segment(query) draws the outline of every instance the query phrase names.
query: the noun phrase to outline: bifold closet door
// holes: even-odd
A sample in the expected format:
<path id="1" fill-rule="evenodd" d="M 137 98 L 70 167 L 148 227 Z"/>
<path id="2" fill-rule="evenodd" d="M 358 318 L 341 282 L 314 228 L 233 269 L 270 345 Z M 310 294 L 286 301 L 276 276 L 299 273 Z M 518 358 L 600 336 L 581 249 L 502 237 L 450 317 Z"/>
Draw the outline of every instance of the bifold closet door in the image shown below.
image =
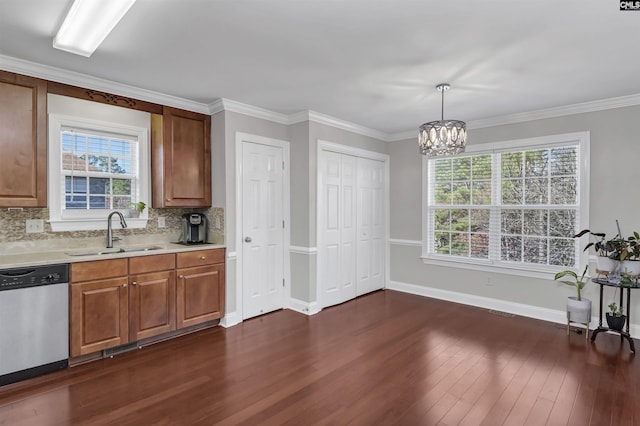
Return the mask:
<path id="1" fill-rule="evenodd" d="M 326 307 L 341 303 L 356 297 L 356 227 L 357 223 L 356 208 L 356 177 L 357 157 L 327 151 L 323 151 L 319 164 L 322 182 L 319 200 L 319 216 L 318 225 L 323 235 L 323 241 L 320 247 L 320 267 L 319 275 L 322 288 L 322 306 Z"/>
<path id="2" fill-rule="evenodd" d="M 384 210 L 384 162 L 363 158 L 357 158 L 357 274 L 356 287 L 358 296 L 383 288 L 384 284 L 385 260 L 384 255 Z"/>
<path id="3" fill-rule="evenodd" d="M 318 202 L 318 225 L 321 235 L 319 243 L 318 272 L 318 284 L 321 290 L 320 303 L 324 307 L 335 305 L 384 287 L 385 267 L 385 250 L 384 246 L 385 226 L 385 162 L 329 151 L 322 151 L 319 160 L 320 195 Z"/>

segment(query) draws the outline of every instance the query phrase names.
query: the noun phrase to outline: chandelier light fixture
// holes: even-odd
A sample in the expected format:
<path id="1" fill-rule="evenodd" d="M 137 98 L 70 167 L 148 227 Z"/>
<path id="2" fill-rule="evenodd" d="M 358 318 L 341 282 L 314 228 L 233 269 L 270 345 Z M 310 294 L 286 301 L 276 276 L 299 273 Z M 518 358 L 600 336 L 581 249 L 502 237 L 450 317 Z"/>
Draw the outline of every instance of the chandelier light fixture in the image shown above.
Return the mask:
<path id="1" fill-rule="evenodd" d="M 444 92 L 450 89 L 450 85 L 447 83 L 437 84 L 436 89 L 442 93 L 441 116 L 441 120 L 427 122 L 419 127 L 418 140 L 419 149 L 421 154 L 429 156 L 442 156 L 459 154 L 465 151 L 466 141 L 467 135 L 465 122 L 457 120 L 444 120 Z"/>

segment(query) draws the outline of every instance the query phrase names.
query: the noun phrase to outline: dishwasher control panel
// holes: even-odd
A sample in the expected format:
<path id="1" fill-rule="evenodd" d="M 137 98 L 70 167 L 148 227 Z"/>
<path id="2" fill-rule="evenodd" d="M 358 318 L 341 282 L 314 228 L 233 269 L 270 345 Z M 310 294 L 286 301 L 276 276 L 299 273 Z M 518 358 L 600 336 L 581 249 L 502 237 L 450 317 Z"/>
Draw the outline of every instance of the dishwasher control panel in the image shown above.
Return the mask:
<path id="1" fill-rule="evenodd" d="M 54 265 L 50 265 L 31 267 L 4 269 L 0 269 L 0 291 L 45 285 L 64 283 L 68 283 L 69 279 L 69 268 L 68 264 L 58 264 Z"/>

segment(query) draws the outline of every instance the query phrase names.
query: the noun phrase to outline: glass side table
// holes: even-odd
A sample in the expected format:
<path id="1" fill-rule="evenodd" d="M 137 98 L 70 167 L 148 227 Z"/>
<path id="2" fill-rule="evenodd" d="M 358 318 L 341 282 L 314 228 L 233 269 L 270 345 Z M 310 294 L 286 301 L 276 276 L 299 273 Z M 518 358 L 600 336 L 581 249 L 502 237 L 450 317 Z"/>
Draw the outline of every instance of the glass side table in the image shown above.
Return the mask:
<path id="1" fill-rule="evenodd" d="M 640 288 L 640 286 L 636 279 L 630 284 L 623 284 L 616 282 L 612 282 L 605 278 L 595 278 L 591 281 L 601 286 L 600 287 L 599 315 L 598 328 L 593 331 L 591 337 L 591 342 L 595 341 L 596 336 L 601 332 L 612 332 L 620 335 L 621 340 L 626 338 L 629 343 L 631 352 L 635 353 L 635 347 L 634 342 L 629 333 L 630 315 L 630 304 L 631 290 Z M 619 306 L 624 306 L 624 293 L 626 288 L 626 314 L 627 318 L 624 330 L 617 330 L 606 327 L 603 326 L 603 290 L 605 286 L 609 287 L 620 288 L 620 295 Z"/>

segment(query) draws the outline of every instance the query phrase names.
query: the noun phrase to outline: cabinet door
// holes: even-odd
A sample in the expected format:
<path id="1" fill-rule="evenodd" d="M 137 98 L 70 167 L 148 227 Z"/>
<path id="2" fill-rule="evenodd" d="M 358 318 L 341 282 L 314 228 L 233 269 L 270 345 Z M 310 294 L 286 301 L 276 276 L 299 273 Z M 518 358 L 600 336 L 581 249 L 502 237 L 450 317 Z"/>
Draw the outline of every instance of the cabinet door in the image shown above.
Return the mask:
<path id="1" fill-rule="evenodd" d="M 38 79 L 0 71 L 0 130 L 0 153 L 0 207 L 47 207 L 47 173 L 46 92 L 46 81 Z"/>
<path id="2" fill-rule="evenodd" d="M 177 328 L 182 328 L 221 318 L 224 314 L 224 263 L 215 265 L 205 266 L 178 270 L 177 289 Z"/>
<path id="3" fill-rule="evenodd" d="M 152 161 L 152 203 L 154 208 L 165 207 L 211 207 L 211 172 L 210 143 L 211 117 L 206 115 L 191 112 L 168 107 L 164 107 L 162 116 L 155 114 L 151 115 Z"/>
<path id="4" fill-rule="evenodd" d="M 165 333 L 176 329 L 176 292 L 175 271 L 158 272 L 131 276 L 131 285 L 129 289 L 129 325 L 130 329 L 129 336 L 130 341 L 135 341 Z"/>
<path id="5" fill-rule="evenodd" d="M 71 316 L 70 320 L 71 342 L 71 357 L 78 356 L 121 345 L 128 342 L 128 277 L 124 276 L 116 278 L 71 284 Z"/>

